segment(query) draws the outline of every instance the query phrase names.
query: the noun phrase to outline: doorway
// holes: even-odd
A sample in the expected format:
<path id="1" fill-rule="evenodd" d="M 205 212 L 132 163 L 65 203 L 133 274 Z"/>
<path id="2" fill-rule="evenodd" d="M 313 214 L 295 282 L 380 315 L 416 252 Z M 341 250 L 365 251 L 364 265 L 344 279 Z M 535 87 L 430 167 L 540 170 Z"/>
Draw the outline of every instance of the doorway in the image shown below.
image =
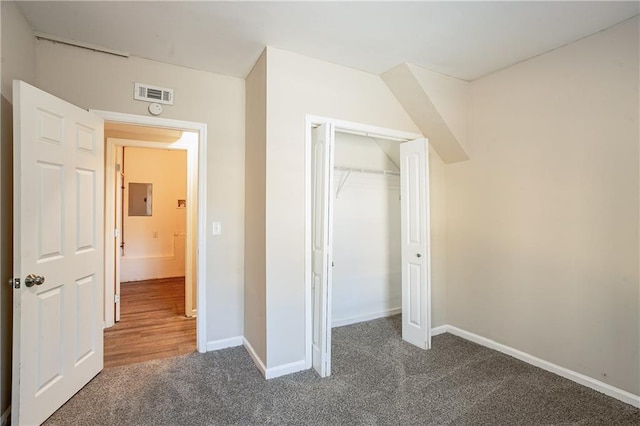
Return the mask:
<path id="1" fill-rule="evenodd" d="M 196 350 L 195 302 L 197 295 L 192 265 L 186 266 L 187 240 L 193 245 L 194 239 L 187 236 L 187 202 L 195 202 L 187 199 L 187 146 L 197 142 L 198 133 L 118 124 L 107 122 L 105 126 L 106 149 L 115 153 L 115 168 L 107 167 L 105 178 L 113 183 L 115 190 L 115 223 L 116 235 L 113 309 L 116 324 L 104 331 L 104 366 L 111 367 L 191 353 Z M 165 144 L 166 148 L 148 148 L 148 142 Z"/>
<path id="2" fill-rule="evenodd" d="M 430 347 L 430 268 L 428 198 L 428 147 L 426 139 L 407 133 L 318 117 L 307 117 L 307 311 L 307 365 L 314 368 L 322 378 L 331 375 L 331 327 L 402 313 L 402 339 L 425 350 Z M 364 200 L 344 202 L 345 188 L 349 179 L 372 183 L 377 179 L 378 188 L 368 199 L 375 211 L 359 217 Z M 378 241 L 347 241 L 352 233 L 369 240 L 377 235 Z M 348 220 L 350 214 L 351 223 L 336 225 L 336 217 Z M 391 184 L 392 191 L 383 194 L 382 188 Z M 370 228 L 367 232 L 368 225 L 387 228 L 383 230 Z M 394 191 L 400 200 L 392 201 Z M 365 191 L 360 190 L 358 196 L 362 199 Z M 333 313 L 340 316 L 333 321 Z M 386 247 L 375 247 L 382 242 Z M 336 268 L 336 259 L 342 264 Z M 338 205 L 338 197 L 344 197 Z M 337 296 L 341 299 L 334 305 Z"/>
<path id="3" fill-rule="evenodd" d="M 154 149 L 163 151 L 176 150 L 185 152 L 187 167 L 186 184 L 187 188 L 185 198 L 174 197 L 174 211 L 184 212 L 186 219 L 184 236 L 178 235 L 169 235 L 169 248 L 184 241 L 185 251 L 184 261 L 185 267 L 183 291 L 184 295 L 183 313 L 184 317 L 195 317 L 196 329 L 196 347 L 198 352 L 206 353 L 206 288 L 205 284 L 206 268 L 206 253 L 204 237 L 206 226 L 206 124 L 93 110 L 91 112 L 105 119 L 105 126 L 113 137 L 106 140 L 105 173 L 117 175 L 118 154 L 117 147 Z M 105 326 L 106 330 L 115 324 L 119 314 L 120 305 L 117 300 L 121 295 L 119 285 L 119 271 L 122 267 L 120 253 L 120 227 L 123 223 L 117 223 L 116 208 L 122 208 L 116 204 L 118 187 L 115 179 L 106 178 L 105 183 Z M 131 139 L 131 132 L 137 133 L 136 139 Z"/>
<path id="4" fill-rule="evenodd" d="M 340 132 L 336 132 L 335 139 L 334 174 L 332 195 L 333 199 L 332 291 L 331 306 L 332 328 L 343 326 L 401 313 L 402 298 L 401 273 L 401 217 L 399 142 Z"/>

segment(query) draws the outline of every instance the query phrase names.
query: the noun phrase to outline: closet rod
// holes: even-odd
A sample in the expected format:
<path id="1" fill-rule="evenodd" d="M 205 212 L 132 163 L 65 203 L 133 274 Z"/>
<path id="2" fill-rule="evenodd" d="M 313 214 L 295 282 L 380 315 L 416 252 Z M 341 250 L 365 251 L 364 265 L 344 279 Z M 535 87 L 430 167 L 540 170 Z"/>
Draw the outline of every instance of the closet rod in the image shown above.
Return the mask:
<path id="1" fill-rule="evenodd" d="M 336 192 L 336 198 L 338 198 L 351 173 L 354 172 L 366 173 L 386 175 L 399 176 L 401 172 L 390 170 L 371 169 L 363 168 L 358 168 L 339 166 L 334 166 L 334 170 L 345 171 L 347 172 L 344 177 L 343 176 L 338 184 Z"/>
<path id="2" fill-rule="evenodd" d="M 367 173 L 387 175 L 397 176 L 401 175 L 399 171 L 389 170 L 377 169 L 359 168 L 339 166 L 334 167 L 335 170 L 353 172 Z"/>

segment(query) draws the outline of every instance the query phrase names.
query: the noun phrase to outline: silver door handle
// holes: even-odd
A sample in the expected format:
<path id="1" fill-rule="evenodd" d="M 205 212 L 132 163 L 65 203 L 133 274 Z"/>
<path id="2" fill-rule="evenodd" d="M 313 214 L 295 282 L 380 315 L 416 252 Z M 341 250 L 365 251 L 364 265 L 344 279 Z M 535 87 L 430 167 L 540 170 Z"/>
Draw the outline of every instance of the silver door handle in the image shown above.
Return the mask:
<path id="1" fill-rule="evenodd" d="M 45 277 L 42 276 L 38 276 L 34 274 L 29 274 L 25 279 L 24 283 L 27 287 L 31 287 L 35 285 L 42 285 L 45 281 Z"/>

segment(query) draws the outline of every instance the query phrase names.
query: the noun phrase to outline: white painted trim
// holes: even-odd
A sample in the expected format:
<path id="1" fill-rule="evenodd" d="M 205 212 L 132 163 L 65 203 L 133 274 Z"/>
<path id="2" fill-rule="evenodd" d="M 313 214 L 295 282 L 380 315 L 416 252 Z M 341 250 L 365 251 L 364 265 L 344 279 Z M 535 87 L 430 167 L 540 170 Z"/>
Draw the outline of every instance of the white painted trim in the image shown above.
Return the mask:
<path id="1" fill-rule="evenodd" d="M 6 425 L 10 416 L 11 410 L 11 405 L 9 405 L 5 411 L 4 411 L 0 417 L 0 426 L 2 426 Z"/>
<path id="2" fill-rule="evenodd" d="M 590 388 L 638 408 L 640 408 L 640 396 L 623 390 L 593 378 L 539 358 L 519 350 L 484 337 L 450 325 L 445 325 L 436 328 L 440 330 L 446 329 L 446 331 L 454 335 L 513 357 L 525 362 L 568 379 L 579 384 Z"/>
<path id="3" fill-rule="evenodd" d="M 449 331 L 449 325 L 443 325 L 432 328 L 431 329 L 431 337 L 446 333 Z"/>
<path id="4" fill-rule="evenodd" d="M 381 138 L 394 139 L 398 141 L 408 141 L 424 137 L 423 135 L 390 129 L 359 123 L 340 120 L 315 115 L 307 114 L 305 118 L 305 230 L 305 334 L 305 368 L 312 368 L 312 341 L 311 282 L 312 267 L 311 262 L 311 194 L 311 128 L 324 123 L 332 123 L 336 131 L 361 134 Z M 431 296 L 430 292 L 430 275 L 429 278 L 429 308 Z"/>
<path id="5" fill-rule="evenodd" d="M 197 311 L 201 314 L 197 315 L 197 348 L 200 353 L 206 352 L 207 341 L 206 320 L 206 290 L 207 286 L 206 277 L 207 256 L 206 252 L 207 204 L 207 124 L 203 123 L 136 115 L 125 113 L 97 110 L 88 110 L 107 121 L 140 125 L 151 127 L 169 128 L 181 130 L 197 132 L 199 136 L 196 153 L 189 151 L 188 158 L 188 167 L 192 167 L 196 170 L 197 182 L 197 196 L 191 190 L 196 182 L 188 182 L 189 192 L 187 196 L 191 200 L 197 200 L 196 224 L 191 223 L 192 219 L 189 214 L 187 225 L 189 231 L 187 237 L 191 235 L 197 239 L 197 254 L 187 254 L 186 265 L 193 265 L 194 260 L 191 256 L 197 256 L 195 278 L 197 285 Z M 110 324 L 109 319 L 105 318 L 106 324 Z M 192 201 L 186 206 L 193 205 Z M 197 228 L 197 232 L 191 231 Z"/>
<path id="6" fill-rule="evenodd" d="M 334 328 L 358 323 L 377 319 L 392 316 L 398 314 L 402 312 L 402 307 L 397 307 L 382 311 L 339 319 L 334 319 L 332 322 L 332 327 Z"/>
<path id="7" fill-rule="evenodd" d="M 302 360 L 270 368 L 266 367 L 249 342 L 246 338 L 242 337 L 243 344 L 245 348 L 254 362 L 254 363 L 264 378 L 268 380 L 308 369 L 306 365 L 306 360 Z"/>
<path id="8" fill-rule="evenodd" d="M 305 370 L 307 369 L 305 360 L 300 360 L 295 362 L 289 363 L 283 365 L 270 368 L 266 369 L 265 379 L 271 379 L 294 373 Z"/>
<path id="9" fill-rule="evenodd" d="M 427 146 L 426 147 L 426 174 L 425 179 L 426 213 L 426 230 L 427 236 L 426 240 L 427 256 L 426 262 L 427 262 L 427 296 L 426 335 L 426 349 L 431 349 L 432 342 L 431 327 L 432 320 L 431 316 L 432 312 L 432 287 L 431 240 L 431 202 L 430 179 L 430 147 L 428 138 L 425 138 Z"/>
<path id="10" fill-rule="evenodd" d="M 408 141 L 424 137 L 423 135 L 414 133 L 379 127 L 360 123 L 307 114 L 306 119 L 308 126 L 316 126 L 325 123 L 332 123 L 334 126 L 337 132 L 341 132 L 365 135 L 373 137 L 378 137 L 386 139 L 395 139 L 399 141 Z"/>
<path id="11" fill-rule="evenodd" d="M 104 252 L 103 257 L 105 266 L 104 271 L 104 318 L 105 329 L 114 326 L 116 321 L 114 294 L 116 294 L 119 280 L 117 273 L 119 266 L 118 258 L 115 254 L 117 244 L 117 240 L 110 225 L 116 223 L 116 215 L 115 211 L 117 203 L 115 199 L 117 193 L 116 184 L 109 172 L 110 165 L 115 164 L 117 156 L 109 146 L 107 138 L 105 138 L 104 197 L 104 226 L 105 230 L 104 243 Z M 112 283 L 115 283 L 115 288 L 112 288 Z"/>
<path id="12" fill-rule="evenodd" d="M 194 141 L 184 141 L 180 140 L 170 143 L 164 142 L 146 141 L 116 138 L 107 138 L 106 148 L 107 158 L 105 173 L 110 170 L 115 170 L 116 159 L 113 154 L 116 147 L 133 147 L 149 149 L 173 150 L 186 151 L 187 161 L 187 199 L 190 200 L 186 208 L 186 215 L 185 268 L 184 272 L 185 280 L 185 314 L 193 311 L 193 289 L 196 252 L 196 246 L 199 236 L 194 225 L 198 224 L 196 194 L 198 170 L 198 143 Z M 105 209 L 107 217 L 105 221 L 105 254 L 105 264 L 113 265 L 126 259 L 127 263 L 132 260 L 172 259 L 176 255 L 154 257 L 144 256 L 126 257 L 114 256 L 116 240 L 113 238 L 112 229 L 109 225 L 115 222 L 116 189 L 113 180 L 105 177 Z M 116 281 L 121 277 L 113 276 L 115 268 L 107 267 L 105 274 L 105 298 L 113 299 L 113 295 L 106 295 L 107 289 L 106 284 Z M 111 305 L 105 301 L 105 320 L 112 325 L 114 324 L 112 309 L 107 308 Z"/>
<path id="13" fill-rule="evenodd" d="M 229 338 L 216 340 L 207 342 L 207 352 L 214 351 L 227 348 L 241 346 L 243 345 L 243 336 L 236 336 Z"/>
<path id="14" fill-rule="evenodd" d="M 311 226 L 311 175 L 312 171 L 311 164 L 311 150 L 313 118 L 307 114 L 305 125 L 305 156 L 304 160 L 305 164 L 305 234 L 304 238 L 305 250 L 305 275 L 304 279 L 305 303 L 305 366 L 307 369 L 312 367 L 312 299 L 311 286 L 312 264 L 311 235 L 312 231 Z"/>
<path id="15" fill-rule="evenodd" d="M 249 342 L 246 338 L 243 337 L 243 345 L 247 351 L 254 362 L 256 366 L 266 380 L 266 373 L 267 369 L 266 367 Z"/>

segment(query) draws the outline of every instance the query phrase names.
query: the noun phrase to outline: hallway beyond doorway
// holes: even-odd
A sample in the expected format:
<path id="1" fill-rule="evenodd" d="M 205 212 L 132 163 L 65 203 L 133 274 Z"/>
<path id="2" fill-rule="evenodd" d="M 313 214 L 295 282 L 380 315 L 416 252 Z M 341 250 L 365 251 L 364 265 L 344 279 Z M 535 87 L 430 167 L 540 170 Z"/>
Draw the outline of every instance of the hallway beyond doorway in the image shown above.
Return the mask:
<path id="1" fill-rule="evenodd" d="M 112 327 L 104 330 L 104 368 L 137 363 L 150 360 L 164 358 L 196 352 L 196 318 L 186 318 L 184 310 L 184 300 L 185 294 L 184 277 L 171 278 L 121 283 L 121 321 Z"/>

